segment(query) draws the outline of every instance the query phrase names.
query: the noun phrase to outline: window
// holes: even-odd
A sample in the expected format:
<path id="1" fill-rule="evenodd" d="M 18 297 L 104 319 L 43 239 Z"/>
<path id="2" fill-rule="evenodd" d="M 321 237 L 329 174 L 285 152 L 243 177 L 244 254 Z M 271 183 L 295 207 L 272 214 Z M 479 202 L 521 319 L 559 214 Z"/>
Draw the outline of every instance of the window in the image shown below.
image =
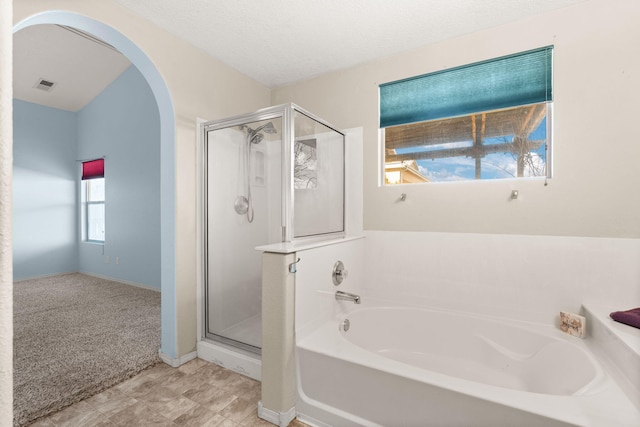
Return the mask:
<path id="1" fill-rule="evenodd" d="M 104 159 L 98 159 L 82 163 L 82 181 L 84 230 L 85 242 L 105 243 L 105 189 L 104 166 Z"/>
<path id="2" fill-rule="evenodd" d="M 550 115 L 552 100 L 552 46 L 380 85 L 380 125 L 384 140 L 384 184 L 389 184 L 550 176 Z"/>

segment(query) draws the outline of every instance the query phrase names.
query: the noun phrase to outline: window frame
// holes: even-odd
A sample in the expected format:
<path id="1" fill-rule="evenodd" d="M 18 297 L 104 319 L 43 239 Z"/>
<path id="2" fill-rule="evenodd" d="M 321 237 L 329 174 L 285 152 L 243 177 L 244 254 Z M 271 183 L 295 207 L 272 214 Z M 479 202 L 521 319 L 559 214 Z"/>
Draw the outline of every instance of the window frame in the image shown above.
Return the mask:
<path id="1" fill-rule="evenodd" d="M 82 241 L 88 243 L 105 245 L 106 236 L 106 190 L 105 167 L 105 157 L 101 157 L 93 160 L 85 160 L 81 161 L 81 186 L 80 190 L 81 194 L 81 233 Z M 90 220 L 91 216 L 90 212 L 92 206 L 101 206 L 104 214 L 104 234 L 102 239 L 94 239 L 90 238 L 91 233 L 89 229 L 91 222 Z M 102 180 L 103 194 L 102 200 L 92 200 L 91 193 L 91 182 L 99 179 Z"/>
<path id="2" fill-rule="evenodd" d="M 401 185 L 407 183 L 430 183 L 484 181 L 500 181 L 512 179 L 547 179 L 552 177 L 553 103 L 553 45 L 487 60 L 385 83 L 379 84 L 379 141 L 378 186 Z M 475 121 L 477 116 L 496 115 L 513 109 L 515 114 L 508 123 L 517 123 L 519 108 L 533 110 L 536 105 L 544 106 L 544 112 L 540 124 L 544 119 L 544 173 L 537 175 L 494 177 L 480 177 L 477 162 L 491 154 L 490 150 L 476 158 L 476 177 L 463 177 L 451 180 L 430 180 L 421 173 L 421 179 L 397 183 L 387 182 L 386 170 L 390 164 L 401 164 L 393 170 L 404 167 L 409 173 L 418 171 L 418 161 L 424 160 L 429 156 L 420 156 L 419 151 L 431 152 L 430 146 L 449 144 L 455 145 L 460 136 L 460 129 L 452 128 L 458 131 L 458 139 L 452 135 L 451 142 L 427 142 L 425 138 L 438 138 L 437 134 L 428 132 L 428 123 L 451 120 L 447 125 L 455 126 L 455 119 Z M 453 77 L 466 72 L 470 80 L 461 85 L 461 93 L 468 93 L 469 84 L 477 84 L 481 91 L 487 89 L 496 76 L 505 76 L 516 81 L 535 76 L 538 82 L 533 87 L 538 92 L 524 92 L 517 86 L 513 86 L 509 89 L 498 89 L 499 94 L 496 102 L 482 94 L 477 109 L 468 109 L 468 100 L 458 95 L 458 81 L 445 75 L 450 72 Z M 400 134 L 406 129 L 408 139 L 395 139 L 396 143 L 391 145 L 393 150 L 403 146 L 403 141 L 412 142 L 417 135 L 425 135 L 421 145 L 417 140 L 415 146 L 406 144 L 406 148 L 416 147 L 414 159 L 409 151 L 397 152 L 387 161 L 387 142 L 386 133 L 389 128 L 398 128 Z M 498 68 L 491 65 L 519 60 L 524 57 L 531 65 L 522 67 L 522 73 L 510 71 L 513 66 Z M 473 145 L 483 145 L 484 140 L 498 137 L 479 137 L 480 142 L 474 142 L 477 136 L 474 131 L 469 134 Z M 460 154 L 465 151 L 461 145 L 457 155 L 440 157 L 453 159 L 470 155 Z M 445 105 L 457 112 L 444 115 L 441 105 Z M 437 98 L 442 96 L 447 87 L 452 88 L 450 98 Z M 510 93 L 514 94 L 512 105 L 504 105 Z M 421 134 L 409 126 L 417 125 L 418 131 L 421 124 L 425 133 Z M 533 97 L 529 102 L 522 102 L 524 95 Z M 428 101 L 433 95 L 436 102 L 434 106 Z M 449 81 L 449 86 L 441 86 L 441 81 Z M 482 73 L 483 66 L 492 71 Z M 532 153 L 542 150 L 533 148 L 528 152 Z M 470 74 L 475 72 L 474 66 L 481 71 L 477 74 Z M 527 59 L 528 54 L 536 60 L 532 61 Z M 543 64 L 546 70 L 541 75 Z M 537 126 L 532 132 L 541 127 Z M 507 132 L 504 137 L 511 135 Z M 537 153 L 542 157 L 542 152 Z"/>
<path id="3" fill-rule="evenodd" d="M 85 237 L 84 241 L 88 243 L 101 244 L 105 244 L 106 234 L 106 217 L 105 220 L 105 236 L 102 240 L 94 239 L 89 238 L 90 235 L 89 228 L 91 222 L 90 219 L 90 207 L 102 205 L 103 207 L 103 212 L 106 212 L 106 193 L 104 200 L 98 201 L 90 200 L 90 183 L 93 179 L 89 180 L 83 180 L 84 192 L 84 233 Z M 104 177 L 100 178 L 95 178 L 104 180 L 106 188 L 106 181 Z"/>

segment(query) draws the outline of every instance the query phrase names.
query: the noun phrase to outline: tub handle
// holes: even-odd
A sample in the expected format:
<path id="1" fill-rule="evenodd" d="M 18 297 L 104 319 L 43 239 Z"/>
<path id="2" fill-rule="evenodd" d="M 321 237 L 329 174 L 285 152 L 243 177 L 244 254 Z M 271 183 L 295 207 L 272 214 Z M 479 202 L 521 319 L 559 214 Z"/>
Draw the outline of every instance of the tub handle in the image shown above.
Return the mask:
<path id="1" fill-rule="evenodd" d="M 334 265 L 332 273 L 332 277 L 333 283 L 336 286 L 340 285 L 344 279 L 346 279 L 348 273 L 343 264 L 342 261 L 337 261 Z"/>

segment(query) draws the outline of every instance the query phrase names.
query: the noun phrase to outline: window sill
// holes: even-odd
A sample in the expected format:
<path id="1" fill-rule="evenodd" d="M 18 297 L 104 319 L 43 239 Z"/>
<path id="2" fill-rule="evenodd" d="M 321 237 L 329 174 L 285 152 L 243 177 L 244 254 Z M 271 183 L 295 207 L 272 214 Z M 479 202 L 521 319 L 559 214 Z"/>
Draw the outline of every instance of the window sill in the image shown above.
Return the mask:
<path id="1" fill-rule="evenodd" d="M 104 246 L 104 241 L 97 241 L 85 240 L 81 242 L 84 243 L 88 244 Z"/>

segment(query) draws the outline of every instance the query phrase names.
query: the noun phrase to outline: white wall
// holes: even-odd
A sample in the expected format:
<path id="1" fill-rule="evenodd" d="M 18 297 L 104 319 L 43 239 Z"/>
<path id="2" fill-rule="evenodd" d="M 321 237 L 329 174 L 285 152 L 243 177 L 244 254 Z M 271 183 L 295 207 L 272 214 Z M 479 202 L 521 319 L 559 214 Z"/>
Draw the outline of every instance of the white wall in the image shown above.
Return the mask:
<path id="1" fill-rule="evenodd" d="M 358 307 L 351 301 L 335 301 L 335 292 L 339 290 L 357 294 L 361 294 L 365 289 L 365 268 L 369 267 L 364 261 L 365 247 L 368 243 L 364 238 L 296 252 L 296 256 L 301 259 L 297 265 L 295 303 L 295 319 L 296 339 L 299 343 L 307 334 L 323 323 Z M 332 273 L 334 265 L 338 260 L 342 261 L 348 273 L 347 278 L 338 286 L 334 286 L 332 279 Z M 367 298 L 363 295 L 363 301 Z"/>
<path id="2" fill-rule="evenodd" d="M 583 303 L 592 301 L 613 311 L 636 307 L 640 299 L 640 265 L 640 239 L 497 235 L 462 233 L 451 233 L 368 231 L 365 246 L 366 273 L 364 279 L 365 295 L 408 304 L 446 307 L 465 311 L 553 324 L 560 310 L 579 312 Z"/>
<path id="3" fill-rule="evenodd" d="M 363 239 L 296 252 L 300 260 L 296 277 L 296 331 L 299 341 L 316 327 L 357 307 L 350 303 L 335 302 L 334 295 L 337 289 L 362 295 L 364 305 L 377 304 L 384 301 L 407 305 L 445 308 L 498 317 L 556 325 L 559 311 L 581 312 L 581 304 L 588 303 L 609 312 L 635 307 L 640 299 L 639 276 L 640 240 L 631 239 L 501 235 L 454 233 L 367 231 Z M 349 272 L 348 278 L 338 288 L 331 282 L 331 270 L 336 260 L 342 260 Z"/>
<path id="4" fill-rule="evenodd" d="M 505 234 L 640 238 L 640 198 L 631 196 L 637 192 L 636 159 L 640 157 L 640 145 L 633 142 L 636 138 L 635 122 L 638 110 L 635 94 L 640 93 L 640 55 L 635 54 L 640 33 L 640 3 L 636 0 L 591 0 L 580 4 L 386 58 L 274 90 L 272 97 L 273 103 L 295 102 L 341 128 L 364 126 L 364 229 Z M 553 140 L 554 176 L 546 187 L 538 180 L 452 183 L 378 187 L 378 84 L 522 51 L 554 44 L 554 127 Z M 512 189 L 519 189 L 520 197 L 515 203 L 508 200 Z M 395 204 L 401 192 L 407 192 L 409 203 Z"/>
<path id="5" fill-rule="evenodd" d="M 12 166 L 13 148 L 12 89 L 13 52 L 12 47 L 12 22 L 13 8 L 11 2 L 0 2 L 0 157 L 0 426 L 8 427 L 13 425 L 13 343 L 13 297 L 11 217 L 12 211 Z"/>

